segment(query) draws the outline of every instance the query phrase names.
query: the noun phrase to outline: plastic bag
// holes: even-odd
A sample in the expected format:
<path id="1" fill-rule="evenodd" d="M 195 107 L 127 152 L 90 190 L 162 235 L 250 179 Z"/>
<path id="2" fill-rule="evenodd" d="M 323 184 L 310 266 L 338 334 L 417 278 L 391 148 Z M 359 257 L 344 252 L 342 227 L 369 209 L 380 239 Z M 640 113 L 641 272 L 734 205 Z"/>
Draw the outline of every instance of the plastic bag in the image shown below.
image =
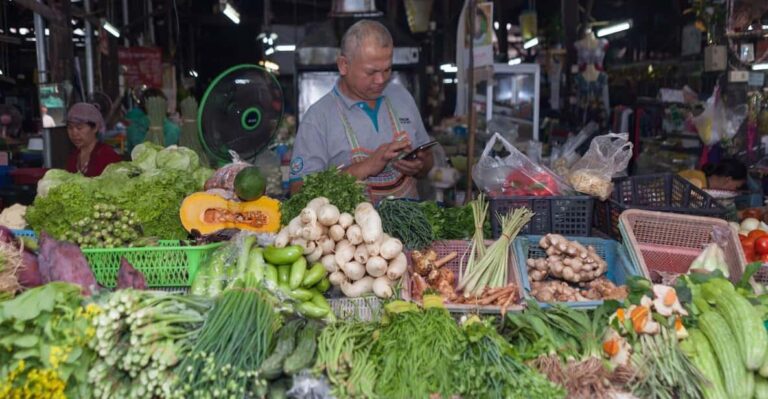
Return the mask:
<path id="1" fill-rule="evenodd" d="M 492 197 L 501 196 L 542 196 L 563 195 L 571 190 L 567 183 L 547 168 L 533 162 L 499 134 L 495 133 L 487 143 L 479 161 L 472 167 L 472 176 L 477 185 Z M 491 152 L 497 141 L 510 153 L 503 159 L 496 156 L 491 156 Z"/>
<path id="2" fill-rule="evenodd" d="M 609 197 L 613 190 L 612 178 L 616 175 L 625 170 L 632 156 L 633 145 L 629 142 L 627 133 L 619 134 L 612 133 L 606 135 L 598 136 L 593 139 L 587 152 L 579 161 L 574 164 L 568 176 L 568 181 L 577 191 L 597 197 L 604 201 Z"/>
<path id="3" fill-rule="evenodd" d="M 725 116 L 723 108 L 719 97 L 719 87 L 716 86 L 712 95 L 707 101 L 703 112 L 699 115 L 693 118 L 693 123 L 700 138 L 705 145 L 712 145 L 717 143 L 724 138 L 723 128 Z"/>
<path id="4" fill-rule="evenodd" d="M 593 133 L 597 131 L 598 125 L 594 122 L 589 122 L 577 135 L 569 137 L 563 145 L 553 148 L 550 160 L 550 168 L 556 173 L 561 176 L 567 176 L 572 165 L 580 159 L 577 149 L 592 136 Z"/>
<path id="5" fill-rule="evenodd" d="M 252 165 L 240 159 L 239 155 L 231 149 L 229 152 L 232 157 L 232 162 L 216 170 L 211 178 L 206 181 L 204 188 L 205 190 L 216 189 L 220 189 L 228 191 L 234 191 L 234 181 L 237 174 L 246 167 L 251 166 Z"/>

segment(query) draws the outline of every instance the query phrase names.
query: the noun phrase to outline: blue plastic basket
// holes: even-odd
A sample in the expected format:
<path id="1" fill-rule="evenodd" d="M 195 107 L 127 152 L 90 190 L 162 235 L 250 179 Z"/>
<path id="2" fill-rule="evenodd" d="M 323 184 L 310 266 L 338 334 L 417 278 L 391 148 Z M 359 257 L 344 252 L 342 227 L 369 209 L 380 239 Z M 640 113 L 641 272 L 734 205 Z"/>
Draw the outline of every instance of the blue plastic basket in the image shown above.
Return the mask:
<path id="1" fill-rule="evenodd" d="M 15 237 L 24 237 L 31 238 L 36 240 L 37 238 L 36 233 L 32 230 L 25 230 L 13 229 L 12 232 L 13 233 Z"/>
<path id="2" fill-rule="evenodd" d="M 565 236 L 569 240 L 575 240 L 585 246 L 593 246 L 598 254 L 607 262 L 608 266 L 605 276 L 611 281 L 618 285 L 626 284 L 628 276 L 642 275 L 639 268 L 631 261 L 624 247 L 618 241 L 589 237 L 579 237 Z M 541 235 L 518 236 L 513 244 L 518 267 L 526 297 L 531 299 L 535 299 L 530 295 L 531 285 L 528 277 L 526 260 L 530 258 L 538 258 L 547 257 L 545 250 L 538 246 Z M 602 306 L 603 300 L 594 300 L 592 301 L 568 302 L 559 302 L 569 307 L 587 309 Z M 552 304 L 539 302 L 542 307 L 548 307 Z"/>

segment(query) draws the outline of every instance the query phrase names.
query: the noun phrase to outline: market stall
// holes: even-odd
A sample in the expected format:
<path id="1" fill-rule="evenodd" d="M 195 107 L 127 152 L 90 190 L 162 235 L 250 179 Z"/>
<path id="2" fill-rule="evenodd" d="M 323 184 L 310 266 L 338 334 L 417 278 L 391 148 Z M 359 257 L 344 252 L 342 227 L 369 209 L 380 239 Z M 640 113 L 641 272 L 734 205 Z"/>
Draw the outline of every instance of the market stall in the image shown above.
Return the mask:
<path id="1" fill-rule="evenodd" d="M 301 190 L 283 202 L 264 196 L 266 182 L 259 169 L 241 160 L 214 170 L 199 166 L 193 151 L 142 144 L 134 152 L 133 161 L 115 165 L 95 180 L 52 170 L 40 181 L 41 191 L 33 206 L 0 215 L 7 226 L 35 230 L 2 230 L 0 286 L 4 299 L 0 306 L 2 397 L 286 397 L 575 397 L 764 397 L 768 335 L 764 326 L 762 270 L 758 262 L 745 268 L 746 258 L 763 254 L 764 223 L 748 218 L 738 226 L 704 216 L 671 213 L 661 204 L 627 202 L 620 197 L 623 182 L 593 176 L 585 196 L 600 205 L 618 207 L 617 240 L 577 234 L 537 220 L 541 214 L 559 222 L 572 203 L 579 180 L 560 177 L 521 154 L 512 157 L 524 164 L 464 207 L 443 207 L 435 203 L 388 199 L 374 205 L 368 201 L 363 184 L 334 169 L 308 176 Z M 477 168 L 505 168 L 481 160 Z M 593 220 L 569 220 L 583 229 Z M 545 208 L 530 201 L 532 196 L 547 201 Z M 606 194 L 613 203 L 590 196 Z"/>

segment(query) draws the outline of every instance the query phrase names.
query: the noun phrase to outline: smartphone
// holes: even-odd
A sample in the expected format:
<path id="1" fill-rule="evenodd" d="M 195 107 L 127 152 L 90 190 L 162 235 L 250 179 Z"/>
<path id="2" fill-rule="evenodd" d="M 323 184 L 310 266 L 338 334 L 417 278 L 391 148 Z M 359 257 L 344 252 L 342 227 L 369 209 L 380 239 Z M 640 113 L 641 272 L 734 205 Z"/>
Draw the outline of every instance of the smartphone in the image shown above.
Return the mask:
<path id="1" fill-rule="evenodd" d="M 438 144 L 438 142 L 436 141 L 431 141 L 429 142 L 424 144 L 411 151 L 403 156 L 401 159 L 409 160 L 413 160 L 417 158 L 419 152 L 423 151 L 432 147 Z"/>

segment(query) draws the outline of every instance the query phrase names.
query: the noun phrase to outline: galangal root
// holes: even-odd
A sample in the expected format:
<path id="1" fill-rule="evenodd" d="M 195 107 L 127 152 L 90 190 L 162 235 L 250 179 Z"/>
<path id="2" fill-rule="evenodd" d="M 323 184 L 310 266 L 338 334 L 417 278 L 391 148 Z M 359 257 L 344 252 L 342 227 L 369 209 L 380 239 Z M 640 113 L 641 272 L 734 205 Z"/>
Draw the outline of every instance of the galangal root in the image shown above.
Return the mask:
<path id="1" fill-rule="evenodd" d="M 551 276 L 569 282 L 576 283 L 592 281 L 606 272 L 607 264 L 597 253 L 593 246 L 584 246 L 578 242 L 565 239 L 562 235 L 548 234 L 539 240 L 539 246 L 546 250 L 547 258 L 527 259 L 528 274 L 530 281 L 542 281 Z"/>
<path id="2" fill-rule="evenodd" d="M 534 281 L 531 285 L 531 295 L 539 301 L 544 302 L 573 302 L 595 300 L 624 300 L 628 295 L 628 291 L 626 286 L 617 287 L 614 283 L 603 277 L 597 279 L 586 283 L 580 284 L 580 287 L 574 287 L 565 282 L 561 281 L 553 280 L 541 282 Z"/>

